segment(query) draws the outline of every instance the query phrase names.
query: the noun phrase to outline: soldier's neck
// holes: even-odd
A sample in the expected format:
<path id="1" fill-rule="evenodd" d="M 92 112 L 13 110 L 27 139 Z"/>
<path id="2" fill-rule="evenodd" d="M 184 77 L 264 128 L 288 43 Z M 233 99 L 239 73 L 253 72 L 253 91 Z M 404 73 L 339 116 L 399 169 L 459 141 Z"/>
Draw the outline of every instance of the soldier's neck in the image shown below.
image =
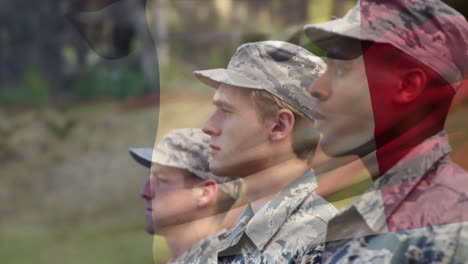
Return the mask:
<path id="1" fill-rule="evenodd" d="M 294 157 L 289 158 L 278 163 L 277 164 L 243 178 L 245 185 L 245 194 L 249 202 L 251 203 L 254 213 L 258 212 L 264 205 L 272 199 L 284 188 L 293 181 L 303 175 L 308 168 L 307 162 Z"/>
<path id="2" fill-rule="evenodd" d="M 376 155 L 379 172 L 377 175 L 373 175 L 374 179 L 380 177 L 396 164 L 413 149 L 415 148 L 425 140 L 438 133 L 443 129 L 449 105 L 447 102 L 446 105 L 441 105 L 437 107 L 430 105 L 423 107 L 421 107 L 413 111 L 405 118 L 399 121 L 390 128 L 376 136 L 375 134 Z M 364 164 L 367 166 L 366 160 L 363 159 Z"/>

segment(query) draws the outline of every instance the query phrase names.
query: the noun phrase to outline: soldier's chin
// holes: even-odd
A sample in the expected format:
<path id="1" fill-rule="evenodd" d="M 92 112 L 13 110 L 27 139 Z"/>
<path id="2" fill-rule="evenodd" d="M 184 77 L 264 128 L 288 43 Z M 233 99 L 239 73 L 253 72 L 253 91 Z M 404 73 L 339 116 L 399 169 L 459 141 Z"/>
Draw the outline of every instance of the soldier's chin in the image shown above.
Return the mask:
<path id="1" fill-rule="evenodd" d="M 348 138 L 345 140 L 332 140 L 328 138 L 323 137 L 320 143 L 320 147 L 325 154 L 331 157 L 335 157 L 335 158 L 353 155 L 358 155 L 356 156 L 362 157 L 366 155 L 375 150 L 375 141 L 373 138 L 369 139 L 357 138 Z"/>
<path id="2" fill-rule="evenodd" d="M 331 157 L 341 157 L 349 155 L 350 150 L 345 148 L 347 144 L 339 143 L 339 141 L 333 140 L 328 140 L 330 139 L 324 137 L 320 142 L 320 146 L 323 152 L 327 155 Z"/>
<path id="3" fill-rule="evenodd" d="M 329 156 L 332 157 L 336 157 L 336 152 L 332 145 L 332 144 L 329 143 L 327 138 L 323 137 L 322 138 L 320 142 L 320 147 L 323 152 L 324 153 Z"/>
<path id="4" fill-rule="evenodd" d="M 151 230 L 153 235 L 159 235 L 161 236 L 165 234 L 166 226 L 158 224 L 159 223 L 153 223 L 151 228 L 153 229 Z M 145 230 L 149 233 L 151 233 L 147 231 L 149 230 Z"/>
<path id="5" fill-rule="evenodd" d="M 236 177 L 231 175 L 236 174 L 231 172 L 233 171 L 227 166 L 222 165 L 224 164 L 220 164 L 214 160 L 213 159 L 210 163 L 210 170 L 214 175 L 222 177 Z"/>
<path id="6" fill-rule="evenodd" d="M 151 221 L 150 223 L 146 223 L 145 228 L 145 230 L 148 234 L 153 235 L 154 235 L 155 231 L 154 233 L 154 227 Z"/>

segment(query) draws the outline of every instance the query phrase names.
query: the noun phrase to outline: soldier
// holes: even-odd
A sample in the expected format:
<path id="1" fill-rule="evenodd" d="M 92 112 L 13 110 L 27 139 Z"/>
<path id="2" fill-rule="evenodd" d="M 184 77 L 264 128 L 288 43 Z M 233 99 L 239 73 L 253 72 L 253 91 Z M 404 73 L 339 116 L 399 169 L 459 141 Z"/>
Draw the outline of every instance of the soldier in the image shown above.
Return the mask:
<path id="1" fill-rule="evenodd" d="M 199 129 L 191 128 L 171 130 L 155 148 L 130 148 L 130 153 L 137 162 L 146 167 L 150 168 L 150 179 L 146 182 L 141 191 L 141 197 L 146 200 L 146 231 L 151 234 L 162 235 L 166 240 L 172 256 L 170 263 L 205 263 L 201 259 L 200 250 L 209 250 L 217 241 L 217 235 L 223 231 L 221 225 L 226 214 L 238 197 L 241 185 L 240 181 L 215 176 L 209 172 L 209 137 Z"/>
<path id="2" fill-rule="evenodd" d="M 373 183 L 357 200 L 347 206 L 328 223 L 326 243 L 320 246 L 312 245 L 304 262 L 316 263 L 322 259 L 326 263 L 435 263 L 465 263 L 468 259 L 467 250 L 468 230 L 465 222 L 468 215 L 467 199 L 468 195 L 468 173 L 450 160 L 448 139 L 443 127 L 452 99 L 465 76 L 467 68 L 467 50 L 468 28 L 465 18 L 449 6 L 437 0 L 403 0 L 379 1 L 361 0 L 343 18 L 315 25 L 307 25 L 304 32 L 317 45 L 326 51 L 327 71 L 311 87 L 311 95 L 318 99 L 313 115 L 316 119 L 316 126 L 323 134 L 321 146 L 325 153 L 332 156 L 358 155 L 372 175 Z"/>
<path id="3" fill-rule="evenodd" d="M 310 117 L 310 110 L 313 105 L 313 99 L 307 92 L 308 87 L 324 71 L 325 66 L 322 60 L 300 47 L 289 43 L 277 41 L 266 41 L 240 45 L 226 69 L 217 69 L 198 71 L 194 73 L 199 80 L 216 89 L 213 101 L 216 109 L 203 126 L 202 130 L 211 137 L 211 156 L 210 169 L 216 175 L 242 177 L 245 185 L 245 195 L 249 201 L 234 227 L 227 233 L 220 236 L 222 247 L 217 255 L 220 263 L 288 263 L 295 260 L 300 260 L 307 244 L 322 241 L 326 223 L 336 210 L 314 192 L 317 182 L 313 170 L 308 169 L 318 141 L 318 134 L 311 136 L 314 131 Z M 217 262 L 214 255 L 212 261 Z"/>

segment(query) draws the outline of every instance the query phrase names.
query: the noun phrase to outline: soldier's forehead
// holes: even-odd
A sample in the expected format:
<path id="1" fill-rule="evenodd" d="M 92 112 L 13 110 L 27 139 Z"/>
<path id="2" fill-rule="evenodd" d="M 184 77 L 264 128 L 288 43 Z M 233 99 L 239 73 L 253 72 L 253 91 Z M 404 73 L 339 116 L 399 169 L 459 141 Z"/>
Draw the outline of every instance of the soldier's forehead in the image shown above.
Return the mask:
<path id="1" fill-rule="evenodd" d="M 156 162 L 152 162 L 151 168 L 150 169 L 152 173 L 159 173 L 168 169 L 178 169 L 173 167 L 163 165 Z"/>
<path id="2" fill-rule="evenodd" d="M 153 161 L 150 168 L 150 172 L 154 174 L 156 174 L 160 172 L 160 165 L 154 162 Z"/>
<path id="3" fill-rule="evenodd" d="M 221 91 L 218 90 L 213 97 L 212 101 L 214 105 L 222 107 L 232 107 L 232 106 L 225 96 L 225 92 Z"/>
<path id="4" fill-rule="evenodd" d="M 229 85 L 222 84 L 217 90 L 213 97 L 213 103 L 218 104 L 222 104 L 220 103 L 227 105 L 234 106 L 234 100 L 241 99 L 239 100 L 244 100 L 246 99 L 244 98 L 249 96 L 249 89 L 237 87 Z"/>

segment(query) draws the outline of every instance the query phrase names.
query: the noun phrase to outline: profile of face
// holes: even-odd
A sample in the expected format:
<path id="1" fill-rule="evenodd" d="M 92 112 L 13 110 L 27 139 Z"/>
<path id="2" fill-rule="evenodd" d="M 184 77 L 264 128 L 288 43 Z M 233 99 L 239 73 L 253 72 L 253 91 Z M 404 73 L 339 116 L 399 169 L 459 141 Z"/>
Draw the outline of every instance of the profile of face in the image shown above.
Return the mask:
<path id="1" fill-rule="evenodd" d="M 146 202 L 145 212 L 146 218 L 145 230 L 151 234 L 164 234 L 164 231 L 169 227 L 193 221 L 193 212 L 197 210 L 196 196 L 193 188 L 186 188 L 184 170 L 153 163 L 150 170 L 150 177 L 141 189 L 140 195 Z"/>
<path id="2" fill-rule="evenodd" d="M 327 70 L 312 86 L 310 90 L 311 95 L 317 98 L 318 102 L 314 110 L 315 126 L 322 133 L 321 146 L 323 150 L 327 155 L 334 156 L 343 156 L 348 154 L 366 144 L 373 139 L 374 131 L 374 121 L 367 79 L 364 66 L 363 58 L 362 56 L 353 60 L 338 60 L 326 58 Z"/>
<path id="3" fill-rule="evenodd" d="M 384 45 L 377 45 L 367 44 L 361 55 L 356 56 L 356 51 L 352 52 L 351 58 L 346 53 L 346 49 L 341 45 L 329 49 L 325 60 L 328 67 L 326 72 L 312 85 L 310 91 L 311 95 L 317 98 L 318 102 L 314 110 L 315 124 L 322 134 L 321 146 L 324 152 L 331 156 L 359 155 L 363 156 L 377 149 L 390 140 L 405 131 L 400 131 L 402 127 L 402 120 L 407 119 L 415 105 L 413 102 L 418 93 L 407 87 L 419 87 L 415 83 L 420 83 L 422 79 L 419 70 L 414 73 L 412 69 L 408 70 L 397 63 L 398 59 L 392 58 L 394 49 Z"/>
<path id="4" fill-rule="evenodd" d="M 322 132 L 321 147 L 326 154 L 334 157 L 355 154 L 361 148 L 372 144 L 374 133 L 374 119 L 370 93 L 363 56 L 358 56 L 355 58 L 347 58 L 339 53 L 345 52 L 342 47 L 338 46 L 327 51 L 327 58 L 324 59 L 327 64 L 327 70 L 318 80 L 313 83 L 310 89 L 311 96 L 317 97 L 318 101 L 314 109 L 315 126 Z"/>
<path id="5" fill-rule="evenodd" d="M 244 177 L 252 173 L 257 171 L 267 157 L 268 152 L 267 149 L 269 138 L 269 123 L 262 119 L 254 103 L 247 90 L 245 89 L 222 84 L 217 90 L 213 98 L 213 102 L 216 107 L 216 109 L 202 127 L 203 132 L 207 134 L 211 137 L 211 144 L 210 144 L 212 159 L 210 162 L 210 170 L 216 175 L 223 176 Z"/>

